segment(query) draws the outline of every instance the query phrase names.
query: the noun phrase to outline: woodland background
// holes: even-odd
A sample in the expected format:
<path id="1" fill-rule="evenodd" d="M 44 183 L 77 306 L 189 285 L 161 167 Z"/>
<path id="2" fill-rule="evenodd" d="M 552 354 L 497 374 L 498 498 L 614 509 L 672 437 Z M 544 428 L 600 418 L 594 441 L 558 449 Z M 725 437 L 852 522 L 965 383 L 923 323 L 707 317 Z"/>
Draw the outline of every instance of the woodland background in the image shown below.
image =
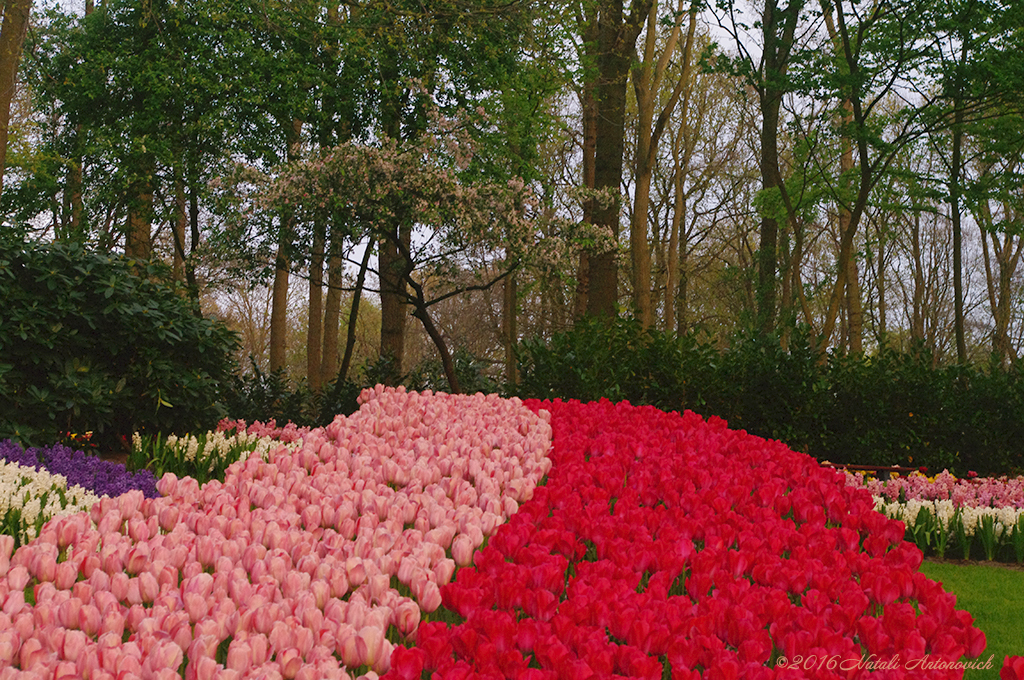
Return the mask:
<path id="1" fill-rule="evenodd" d="M 1024 334 L 1020 263 L 1024 234 L 1024 5 L 993 0 L 586 1 L 468 0 L 325 2 L 309 0 L 106 0 L 57 5 L 5 0 L 0 38 L 0 200 L 7 249 L 59 244 L 167 265 L 145 275 L 175 285 L 194 317 L 219 320 L 237 332 L 235 408 L 312 417 L 308 399 L 378 381 L 439 389 L 498 389 L 527 396 L 616 397 L 715 414 L 816 453 L 912 463 L 913 450 L 934 448 L 940 464 L 966 465 L 965 436 L 1001 427 L 999 469 L 1018 465 L 1016 413 L 1024 413 L 1024 389 L 1017 375 Z M 844 428 L 875 427 L 858 450 L 826 438 Z M 957 411 L 956 433 L 939 433 Z"/>

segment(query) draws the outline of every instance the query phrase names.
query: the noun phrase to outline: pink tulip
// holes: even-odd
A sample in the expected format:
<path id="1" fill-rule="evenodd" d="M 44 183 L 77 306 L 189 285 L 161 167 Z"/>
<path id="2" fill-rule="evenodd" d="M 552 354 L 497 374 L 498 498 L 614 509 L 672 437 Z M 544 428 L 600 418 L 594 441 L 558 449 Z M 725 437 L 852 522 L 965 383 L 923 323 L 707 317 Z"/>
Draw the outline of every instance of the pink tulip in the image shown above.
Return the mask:
<path id="1" fill-rule="evenodd" d="M 473 539 L 467 534 L 459 534 L 454 539 L 452 543 L 451 550 L 452 558 L 459 567 L 467 567 L 472 563 L 474 547 Z"/>
<path id="2" fill-rule="evenodd" d="M 84 603 L 78 597 L 72 597 L 61 604 L 58 608 L 58 616 L 61 624 L 66 628 L 80 628 L 80 613 Z"/>
<path id="3" fill-rule="evenodd" d="M 21 644 L 19 652 L 19 662 L 22 669 L 30 669 L 36 664 L 42 663 L 47 655 L 46 649 L 41 641 L 35 637 L 30 637 Z"/>
<path id="4" fill-rule="evenodd" d="M 61 661 L 63 662 L 58 662 L 52 676 L 53 680 L 75 680 L 81 677 L 78 669 L 74 663 L 69 661 Z"/>
<path id="5" fill-rule="evenodd" d="M 12 589 L 5 601 L 2 610 L 3 614 L 12 617 L 21 611 L 26 606 L 25 602 L 24 589 Z"/>
<path id="6" fill-rule="evenodd" d="M 365 663 L 365 651 L 360 649 L 359 644 L 359 636 L 351 627 L 346 625 L 338 630 L 338 651 L 345 666 L 349 668 L 355 668 Z"/>
<path id="7" fill-rule="evenodd" d="M 104 617 L 98 608 L 93 604 L 83 604 L 79 611 L 78 616 L 79 628 L 87 635 L 91 637 L 96 635 L 103 629 Z"/>
<path id="8" fill-rule="evenodd" d="M 258 634 L 249 637 L 248 640 L 251 650 L 252 656 L 252 662 L 254 666 L 261 666 L 266 662 L 270 655 L 270 651 L 269 642 L 266 636 L 262 634 Z"/>
<path id="9" fill-rule="evenodd" d="M 18 565 L 10 568 L 7 574 L 7 580 L 12 591 L 23 591 L 26 587 L 31 579 L 31 575 L 26 567 L 22 565 Z"/>
<path id="10" fill-rule="evenodd" d="M 408 636 L 414 633 L 418 626 L 420 621 L 420 609 L 414 602 L 406 600 L 399 605 L 394 614 L 395 620 L 395 625 L 403 635 Z"/>
<path id="11" fill-rule="evenodd" d="M 313 580 L 309 586 L 310 592 L 314 595 L 316 604 L 319 609 L 323 610 L 327 601 L 331 596 L 331 587 L 325 580 Z"/>
<path id="12" fill-rule="evenodd" d="M 0 666 L 5 666 L 10 665 L 17 656 L 20 649 L 21 643 L 20 636 L 12 630 L 0 630 Z"/>
<path id="13" fill-rule="evenodd" d="M 294 679 L 303 665 L 303 660 L 301 655 L 297 649 L 293 648 L 288 648 L 279 653 L 277 659 L 281 667 L 281 673 L 283 677 L 288 680 Z"/>
<path id="14" fill-rule="evenodd" d="M 253 653 L 252 649 L 247 641 L 240 641 L 236 639 L 229 644 L 226 662 L 226 668 L 234 670 L 243 673 L 250 669 L 253 665 Z"/>

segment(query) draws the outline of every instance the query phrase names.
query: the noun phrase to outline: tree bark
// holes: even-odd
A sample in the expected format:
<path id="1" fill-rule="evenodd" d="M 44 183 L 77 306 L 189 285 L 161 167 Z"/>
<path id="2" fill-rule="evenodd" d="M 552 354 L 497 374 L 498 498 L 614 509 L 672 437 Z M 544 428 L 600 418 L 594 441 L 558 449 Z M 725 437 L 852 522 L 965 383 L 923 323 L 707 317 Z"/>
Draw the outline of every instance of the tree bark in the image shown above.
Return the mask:
<path id="1" fill-rule="evenodd" d="M 920 239 L 921 233 L 920 214 L 914 213 L 912 229 L 912 259 L 914 267 L 914 284 L 912 304 L 912 339 L 918 342 L 924 342 L 924 316 L 923 303 L 925 291 L 925 278 L 922 257 Z"/>
<path id="2" fill-rule="evenodd" d="M 275 274 L 272 292 L 272 301 L 270 339 L 270 372 L 285 370 L 287 346 L 287 313 L 290 267 L 288 252 L 291 247 L 294 216 L 290 211 L 283 211 L 281 219 L 281 226 L 275 264 Z M 288 161 L 297 158 L 303 122 L 293 118 L 285 127 Z"/>
<path id="3" fill-rule="evenodd" d="M 184 266 L 186 257 L 185 248 L 185 234 L 188 221 L 187 198 L 184 180 L 181 174 L 180 166 L 175 168 L 174 188 L 175 194 L 174 219 L 172 227 L 174 251 L 172 261 L 172 274 L 175 281 L 183 282 L 185 278 Z"/>
<path id="4" fill-rule="evenodd" d="M 340 380 L 347 380 L 353 354 L 355 342 L 359 308 L 370 256 L 373 251 L 373 239 L 367 241 L 356 282 L 346 335 L 346 347 L 339 375 Z"/>
<path id="5" fill-rule="evenodd" d="M 12 104 L 16 87 L 18 69 L 21 58 L 23 45 L 29 23 L 29 18 L 32 4 L 31 0 L 5 0 L 2 24 L 0 28 L 0 193 L 2 193 L 6 163 Z"/>
<path id="6" fill-rule="evenodd" d="M 138 161 L 139 177 L 131 184 L 125 239 L 125 253 L 130 258 L 138 260 L 149 260 L 152 256 L 152 224 L 154 191 L 153 184 L 155 168 L 155 159 L 147 152 Z"/>
<path id="7" fill-rule="evenodd" d="M 403 245 L 407 251 L 411 242 L 411 227 L 404 221 L 396 227 L 395 232 L 380 239 L 378 249 L 381 307 L 381 332 L 380 355 L 391 362 L 391 368 L 387 380 L 389 384 L 396 384 L 404 373 L 404 362 L 408 289 L 405 279 L 406 270 L 409 266 L 401 252 Z"/>
<path id="8" fill-rule="evenodd" d="M 328 288 L 326 296 L 324 314 L 321 377 L 321 386 L 325 386 L 335 380 L 338 376 L 338 346 L 340 319 L 340 311 L 344 270 L 343 259 L 340 253 L 335 252 L 335 248 L 341 249 L 340 239 L 332 236 L 331 243 L 331 251 L 328 257 Z"/>
<path id="9" fill-rule="evenodd" d="M 308 311 L 306 340 L 307 360 L 306 372 L 309 388 L 315 393 L 320 393 L 323 384 L 321 368 L 324 317 L 323 300 L 323 275 L 326 234 L 326 225 L 318 219 L 314 226 L 314 231 L 309 270 Z"/>
<path id="10" fill-rule="evenodd" d="M 595 189 L 606 191 L 613 199 L 599 204 L 594 211 L 594 225 L 603 228 L 614 240 L 618 240 L 625 127 L 626 87 L 630 64 L 643 19 L 648 15 L 653 0 L 633 0 L 628 18 L 623 17 L 623 0 L 604 0 L 600 5 L 600 14 L 598 22 L 598 46 L 597 117 L 595 159 Z M 590 316 L 614 317 L 617 312 L 618 288 L 618 266 L 616 249 L 611 249 L 590 254 L 589 290 L 587 311 Z"/>
<path id="11" fill-rule="evenodd" d="M 964 113 L 959 91 L 954 101 L 955 110 L 952 132 L 952 145 L 950 181 L 950 214 L 952 222 L 953 254 L 954 314 L 954 330 L 958 363 L 965 364 L 967 360 L 964 323 L 964 298 L 963 294 L 961 200 L 962 153 Z M 967 41 L 963 45 L 963 57 L 966 58 Z"/>
<path id="12" fill-rule="evenodd" d="M 762 180 L 762 188 L 765 192 L 784 191 L 782 176 L 779 164 L 778 133 L 782 100 L 785 93 L 783 82 L 787 74 L 795 36 L 796 25 L 804 0 L 791 0 L 785 9 L 779 8 L 777 0 L 765 0 L 762 18 L 763 54 L 763 78 L 758 90 L 762 121 L 760 136 L 760 169 Z M 766 334 L 774 331 L 776 306 L 777 247 L 779 226 L 775 215 L 767 213 L 761 219 L 756 300 L 758 327 Z"/>
<path id="13" fill-rule="evenodd" d="M 597 125 L 597 110 L 595 90 L 596 78 L 587 76 L 584 81 L 580 97 L 582 116 L 583 144 L 582 153 L 582 178 L 584 190 L 591 191 L 595 190 L 595 176 Z M 590 274 L 590 251 L 581 250 L 578 259 L 577 282 L 574 300 L 574 319 L 581 319 L 586 315 L 589 302 Z M 587 8 L 587 14 L 579 20 L 583 23 L 584 61 L 589 63 L 596 56 L 591 52 L 597 40 L 598 28 L 596 9 L 591 3 Z M 586 224 L 593 224 L 594 200 L 588 197 L 584 200 L 582 221 Z"/>
<path id="14" fill-rule="evenodd" d="M 505 279 L 504 284 L 502 327 L 502 332 L 505 348 L 505 373 L 508 384 L 513 385 L 518 384 L 518 375 L 515 352 L 518 334 L 517 327 L 517 309 L 518 305 L 517 282 L 515 272 L 511 272 Z"/>

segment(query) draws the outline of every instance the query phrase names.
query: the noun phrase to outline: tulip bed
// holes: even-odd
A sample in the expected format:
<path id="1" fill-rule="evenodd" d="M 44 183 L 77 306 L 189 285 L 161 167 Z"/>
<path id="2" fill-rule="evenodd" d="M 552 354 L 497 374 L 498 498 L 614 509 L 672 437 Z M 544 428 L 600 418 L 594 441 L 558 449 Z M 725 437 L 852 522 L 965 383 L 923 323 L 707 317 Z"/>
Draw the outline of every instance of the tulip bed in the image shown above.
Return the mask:
<path id="1" fill-rule="evenodd" d="M 338 678 L 386 671 L 393 642 L 414 634 L 421 619 L 441 605 L 440 587 L 450 580 L 458 563 L 469 564 L 475 549 L 528 498 L 549 468 L 550 425 L 519 402 L 490 397 L 457 397 L 378 390 L 364 393 L 360 412 L 305 435 L 299 448 L 278 447 L 266 461 L 254 455 L 229 467 L 224 483 L 212 481 L 200 488 L 194 479 L 164 475 L 158 483 L 159 497 L 147 498 L 138 490 L 96 502 L 89 514 L 78 513 L 50 521 L 36 540 L 12 553 L 13 539 L 0 542 L 0 678 L 302 678 Z"/>
<path id="2" fill-rule="evenodd" d="M 877 510 L 891 518 L 902 520 L 907 528 L 907 539 L 914 541 L 925 554 L 934 554 L 941 558 L 951 551 L 955 551 L 965 559 L 970 559 L 973 549 L 989 560 L 1012 556 L 1018 564 L 1024 563 L 1024 478 L 1014 477 L 957 479 L 948 470 L 932 477 L 917 473 L 884 481 L 846 472 L 847 484 L 852 487 L 863 488 L 873 494 Z"/>
<path id="3" fill-rule="evenodd" d="M 903 539 L 904 526 L 875 512 L 870 494 L 844 486 L 843 476 L 781 445 L 727 429 L 723 421 L 607 403 L 556 403 L 539 405 L 552 412 L 554 466 L 548 481 L 476 557 L 474 569 L 462 570 L 443 594 L 445 604 L 467 619 L 453 628 L 431 622 L 420 626 L 416 650 L 396 648 L 389 678 L 416 679 L 425 670 L 442 678 L 595 678 L 599 677 L 682 678 L 862 677 L 873 669 L 863 659 L 909 662 L 884 672 L 885 677 L 961 677 L 962 668 L 942 668 L 964 656 L 977 657 L 985 647 L 984 633 L 972 627 L 971 615 L 954 609 L 955 598 L 917 571 L 923 555 Z"/>
<path id="4" fill-rule="evenodd" d="M 0 538 L 0 678 L 342 678 L 385 674 L 389 678 L 742 678 L 961 677 L 960 659 L 980 655 L 986 641 L 966 612 L 954 610 L 955 598 L 918 572 L 922 553 L 904 539 L 904 524 L 876 513 L 870 493 L 845 486 L 842 475 L 780 445 L 727 429 L 723 421 L 617 404 L 527 403 L 490 396 L 458 397 L 379 389 L 363 393 L 361 410 L 324 428 L 288 434 L 293 443 L 230 465 L 222 482 L 163 476 L 155 499 L 134 490 L 47 524 L 35 541 L 14 551 L 13 540 Z M 871 666 L 898 657 L 902 666 L 880 670 Z"/>

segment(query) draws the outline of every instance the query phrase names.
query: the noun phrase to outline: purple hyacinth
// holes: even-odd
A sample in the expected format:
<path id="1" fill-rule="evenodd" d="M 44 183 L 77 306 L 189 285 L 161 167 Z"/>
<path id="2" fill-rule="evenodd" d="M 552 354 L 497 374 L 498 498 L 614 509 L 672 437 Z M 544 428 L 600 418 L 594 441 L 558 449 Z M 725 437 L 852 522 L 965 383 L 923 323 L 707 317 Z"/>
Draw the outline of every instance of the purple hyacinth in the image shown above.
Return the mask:
<path id="1" fill-rule="evenodd" d="M 113 463 L 60 444 L 51 447 L 23 449 L 18 443 L 7 440 L 0 443 L 0 456 L 6 461 L 64 476 L 70 485 L 78 485 L 98 495 L 118 496 L 132 489 L 139 489 L 149 498 L 157 497 L 156 479 L 150 470 L 142 470 L 132 473 L 122 464 Z"/>

